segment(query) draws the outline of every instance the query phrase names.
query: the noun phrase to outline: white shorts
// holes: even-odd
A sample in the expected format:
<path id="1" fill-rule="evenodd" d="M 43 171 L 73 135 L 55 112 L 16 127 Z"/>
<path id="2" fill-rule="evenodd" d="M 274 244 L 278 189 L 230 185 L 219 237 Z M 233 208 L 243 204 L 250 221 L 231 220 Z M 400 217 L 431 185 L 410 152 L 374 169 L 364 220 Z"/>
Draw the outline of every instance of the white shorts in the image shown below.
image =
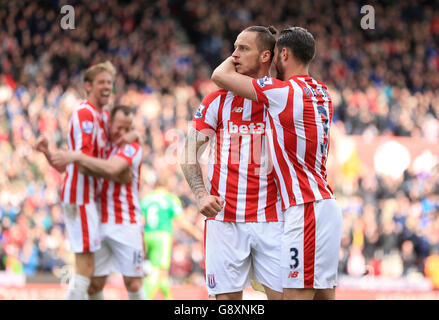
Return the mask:
<path id="1" fill-rule="evenodd" d="M 142 228 L 137 225 L 116 225 L 102 224 L 101 231 L 101 241 L 102 245 L 100 249 L 94 253 L 94 271 L 93 276 L 106 276 L 113 272 L 118 272 L 127 277 L 143 277 L 144 248 L 143 243 L 143 235 Z"/>
<path id="2" fill-rule="evenodd" d="M 68 237 L 70 250 L 75 253 L 95 252 L 101 247 L 99 232 L 99 218 L 96 203 L 92 202 L 87 204 L 82 205 L 63 203 L 62 204 L 64 220 Z"/>
<path id="3" fill-rule="evenodd" d="M 284 211 L 285 223 L 282 241 L 282 283 L 284 288 L 306 288 L 323 289 L 334 288 L 337 284 L 337 274 L 342 226 L 342 217 L 341 210 L 335 199 L 327 199 L 290 207 Z"/>
<path id="4" fill-rule="evenodd" d="M 248 287 L 253 279 L 278 292 L 282 292 L 280 260 L 281 252 L 281 239 L 283 232 L 283 222 L 258 222 L 244 223 L 226 222 L 214 220 L 206 220 L 205 229 L 205 245 L 206 283 L 209 296 L 214 298 L 217 294 L 237 292 L 241 291 Z"/>

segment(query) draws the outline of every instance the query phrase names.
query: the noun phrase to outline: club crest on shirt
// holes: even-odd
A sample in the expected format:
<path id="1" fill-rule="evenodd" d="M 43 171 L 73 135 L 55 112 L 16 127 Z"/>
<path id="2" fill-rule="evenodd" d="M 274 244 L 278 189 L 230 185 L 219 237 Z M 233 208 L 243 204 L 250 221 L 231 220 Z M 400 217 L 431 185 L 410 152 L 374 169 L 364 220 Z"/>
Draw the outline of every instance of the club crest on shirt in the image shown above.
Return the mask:
<path id="1" fill-rule="evenodd" d="M 194 118 L 198 119 L 202 117 L 203 115 L 203 113 L 202 113 L 205 107 L 205 106 L 201 104 L 198 109 L 194 116 Z"/>
<path id="2" fill-rule="evenodd" d="M 126 156 L 130 157 L 134 156 L 134 155 L 136 151 L 136 150 L 133 146 L 129 145 L 125 145 L 124 150 L 123 148 L 123 152 Z"/>
<path id="3" fill-rule="evenodd" d="M 89 134 L 92 133 L 93 127 L 93 123 L 90 121 L 84 121 L 82 124 L 82 129 L 85 133 Z"/>
<path id="4" fill-rule="evenodd" d="M 212 289 L 216 286 L 216 284 L 214 274 L 208 274 L 207 277 L 208 287 Z"/>
<path id="5" fill-rule="evenodd" d="M 266 86 L 264 85 L 272 85 L 273 83 L 272 78 L 271 78 L 267 76 L 266 76 L 262 78 L 259 78 L 257 81 L 258 85 L 262 88 Z"/>

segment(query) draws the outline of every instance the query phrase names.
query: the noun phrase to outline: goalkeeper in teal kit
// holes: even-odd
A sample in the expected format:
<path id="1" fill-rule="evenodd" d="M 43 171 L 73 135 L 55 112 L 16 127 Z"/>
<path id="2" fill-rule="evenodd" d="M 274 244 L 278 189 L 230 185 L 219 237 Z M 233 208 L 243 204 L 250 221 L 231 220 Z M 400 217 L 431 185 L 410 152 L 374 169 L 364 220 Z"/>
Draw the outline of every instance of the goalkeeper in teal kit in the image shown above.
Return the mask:
<path id="1" fill-rule="evenodd" d="M 169 272 L 171 257 L 173 230 L 172 221 L 177 222 L 180 227 L 198 240 L 202 241 L 203 237 L 203 233 L 188 222 L 183 218 L 183 210 L 180 199 L 163 188 L 157 188 L 141 201 L 142 214 L 145 219 L 144 239 L 147 259 L 152 263 L 152 270 L 144 282 L 144 286 L 147 300 L 153 299 L 158 289 L 160 289 L 167 300 L 172 299 L 170 291 Z"/>

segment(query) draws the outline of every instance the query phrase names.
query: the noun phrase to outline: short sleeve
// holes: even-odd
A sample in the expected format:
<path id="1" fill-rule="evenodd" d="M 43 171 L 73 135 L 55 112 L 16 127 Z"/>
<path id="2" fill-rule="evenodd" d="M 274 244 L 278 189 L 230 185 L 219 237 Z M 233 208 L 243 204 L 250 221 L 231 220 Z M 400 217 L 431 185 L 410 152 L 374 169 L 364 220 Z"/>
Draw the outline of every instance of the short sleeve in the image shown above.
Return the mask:
<path id="1" fill-rule="evenodd" d="M 282 81 L 278 79 L 266 76 L 258 79 L 252 79 L 252 84 L 255 90 L 257 96 L 258 102 L 263 103 L 270 109 L 283 109 L 288 101 L 289 91 L 293 90 L 288 81 Z"/>
<path id="2" fill-rule="evenodd" d="M 76 117 L 74 114 L 74 122 L 72 128 L 72 138 L 74 146 L 74 150 L 79 151 L 89 156 L 93 156 L 93 137 L 96 130 L 98 130 L 93 113 L 86 108 L 80 108 L 76 113 Z"/>
<path id="3" fill-rule="evenodd" d="M 208 136 L 212 136 L 216 131 L 218 127 L 218 114 L 220 111 L 221 100 L 224 99 L 221 89 L 211 93 L 204 98 L 201 103 L 193 117 L 192 123 L 192 127 L 198 131 Z"/>
<path id="4" fill-rule="evenodd" d="M 140 145 L 136 142 L 130 144 L 126 144 L 124 147 L 119 149 L 115 155 L 121 157 L 126 160 L 130 167 L 131 165 L 132 167 L 134 157 L 136 156 L 140 149 Z"/>

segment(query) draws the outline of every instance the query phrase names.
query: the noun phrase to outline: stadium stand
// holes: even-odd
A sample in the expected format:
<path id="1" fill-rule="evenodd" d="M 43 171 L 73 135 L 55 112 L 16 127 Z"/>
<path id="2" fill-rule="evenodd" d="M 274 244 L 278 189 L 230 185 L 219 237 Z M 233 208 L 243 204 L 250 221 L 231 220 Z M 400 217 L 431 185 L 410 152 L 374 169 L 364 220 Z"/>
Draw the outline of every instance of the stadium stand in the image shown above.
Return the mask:
<path id="1" fill-rule="evenodd" d="M 167 174 L 173 191 L 182 199 L 186 216 L 203 229 L 203 217 L 199 215 L 189 189 L 182 176 L 175 155 L 182 142 L 190 121 L 203 96 L 216 86 L 210 81 L 210 73 L 216 65 L 231 53 L 235 36 L 248 25 L 303 26 L 315 35 L 318 45 L 315 61 L 310 71 L 312 75 L 328 84 L 334 103 L 334 129 L 329 177 L 343 210 L 344 225 L 339 268 L 340 275 L 359 277 L 366 274 L 389 278 L 433 277 L 425 262 L 439 253 L 439 175 L 437 145 L 439 135 L 439 1 L 369 1 L 375 8 L 376 30 L 364 30 L 359 26 L 361 1 L 350 2 L 318 0 L 301 2 L 252 0 L 233 2 L 222 0 L 214 1 L 154 0 L 145 2 L 99 1 L 68 1 L 75 9 L 75 30 L 60 29 L 60 7 L 46 1 L 11 1 L 1 0 L 0 12 L 0 270 L 31 277 L 45 272 L 59 276 L 64 265 L 71 264 L 72 257 L 67 248 L 58 190 L 62 178 L 33 147 L 37 138 L 44 133 L 55 146 L 64 147 L 69 114 L 82 96 L 81 70 L 97 62 L 109 60 L 116 66 L 118 73 L 115 84 L 114 101 L 136 107 L 135 127 L 144 130 L 146 138 L 142 190 L 143 196 L 151 192 L 156 173 Z M 203 246 L 181 230 L 175 236 L 171 272 L 172 283 L 203 285 Z M 386 161 L 372 158 L 368 168 L 359 155 L 365 142 L 370 142 L 371 158 L 381 138 L 394 141 L 411 156 L 406 165 L 398 164 L 404 157 L 389 165 L 401 169 L 392 175 L 375 168 Z M 418 153 L 413 148 L 423 143 L 426 147 Z M 416 163 L 414 153 L 420 160 Z"/>

